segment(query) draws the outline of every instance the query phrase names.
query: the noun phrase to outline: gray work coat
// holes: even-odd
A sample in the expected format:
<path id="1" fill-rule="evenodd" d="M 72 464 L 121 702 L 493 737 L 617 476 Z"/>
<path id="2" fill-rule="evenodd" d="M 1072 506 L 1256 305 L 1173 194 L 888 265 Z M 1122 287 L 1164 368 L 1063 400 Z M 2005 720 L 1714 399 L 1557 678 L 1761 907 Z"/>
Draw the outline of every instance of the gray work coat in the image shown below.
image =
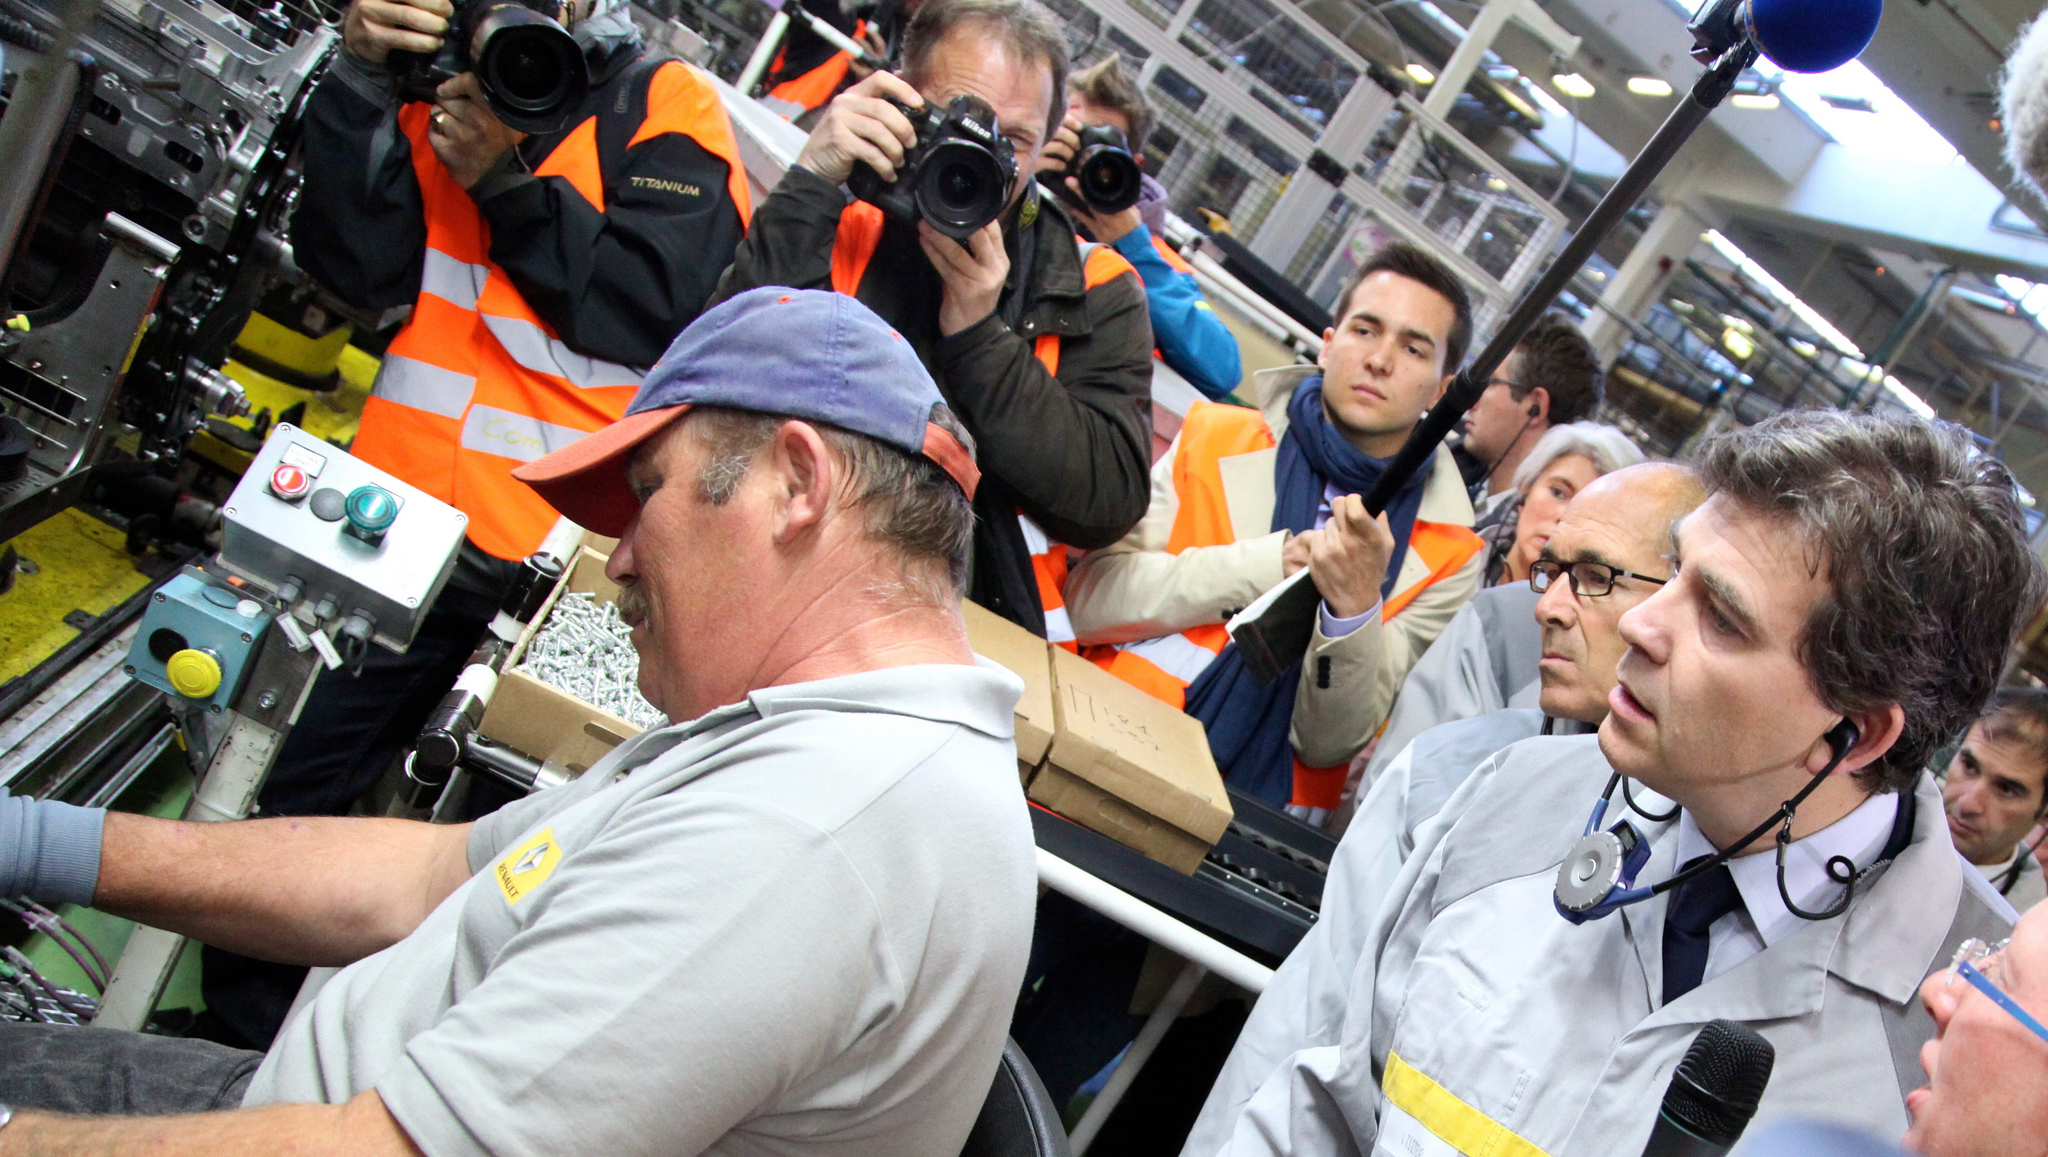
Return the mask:
<path id="1" fill-rule="evenodd" d="M 1565 922 L 1552 907 L 1555 872 L 1612 773 L 1593 736 L 1527 739 L 1487 761 L 1416 837 L 1416 847 L 1361 946 L 1338 1023 L 1319 1027 L 1315 1042 L 1280 1061 L 1225 1124 L 1217 1151 L 1230 1154 L 1346 1154 L 1634 1157 L 1644 1146 L 1672 1073 L 1702 1025 L 1719 1017 L 1746 1023 L 1773 1042 L 1777 1062 L 1756 1122 L 1795 1116 L 1841 1123 L 1895 1138 L 1907 1127 L 1903 1095 L 1923 1082 L 1916 1054 L 1933 1027 L 1915 998 L 1918 985 L 1964 936 L 2003 937 L 2012 911 L 1952 849 L 1933 780 L 1921 779 L 1911 840 L 1896 859 L 1869 872 L 1844 917 L 1809 923 L 1670 1004 L 1661 1006 L 1663 896 L 1581 926 Z M 1642 882 L 1661 880 L 1676 871 L 1673 825 L 1628 815 L 1654 845 Z M 1626 811 L 1617 796 L 1609 822 Z"/>

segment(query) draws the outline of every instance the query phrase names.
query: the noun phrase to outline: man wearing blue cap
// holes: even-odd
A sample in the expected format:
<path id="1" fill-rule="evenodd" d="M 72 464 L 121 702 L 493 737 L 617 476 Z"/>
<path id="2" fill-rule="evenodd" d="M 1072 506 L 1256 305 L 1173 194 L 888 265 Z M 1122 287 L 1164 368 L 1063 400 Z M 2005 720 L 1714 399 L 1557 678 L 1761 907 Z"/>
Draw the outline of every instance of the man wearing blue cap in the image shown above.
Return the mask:
<path id="1" fill-rule="evenodd" d="M 199 826 L 127 815 L 0 815 L 1 895 L 40 890 L 269 958 L 346 966 L 263 1054 L 136 1034 L 0 1024 L 0 1152 L 262 1153 L 957 1154 L 989 1089 L 1028 952 L 1034 887 L 1032 840 L 1015 772 L 1011 722 L 1020 682 L 971 656 L 959 612 L 977 473 L 970 446 L 906 342 L 850 296 L 768 288 L 738 296 L 695 321 L 648 376 L 623 420 L 519 471 L 557 509 L 621 541 L 608 566 L 641 656 L 640 689 L 677 723 L 643 732 L 572 782 L 460 827 L 384 819 L 274 819 Z M 72 831 L 65 871 L 11 832 Z M 104 830 L 80 874 L 76 833 Z"/>

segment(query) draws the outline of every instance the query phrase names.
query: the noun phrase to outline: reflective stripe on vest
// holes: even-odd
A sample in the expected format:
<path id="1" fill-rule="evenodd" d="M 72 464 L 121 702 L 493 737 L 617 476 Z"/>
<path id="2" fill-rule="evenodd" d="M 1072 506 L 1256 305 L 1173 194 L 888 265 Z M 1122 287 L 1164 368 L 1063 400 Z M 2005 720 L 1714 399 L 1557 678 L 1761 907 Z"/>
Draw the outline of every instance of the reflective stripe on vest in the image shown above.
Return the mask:
<path id="1" fill-rule="evenodd" d="M 1193 547 L 1229 544 L 1235 541 L 1220 468 L 1221 459 L 1271 448 L 1277 443 L 1258 410 L 1203 401 L 1191 406 L 1183 424 L 1172 475 L 1179 508 L 1165 549 L 1172 555 Z M 1184 707 L 1186 689 L 1228 644 L 1228 631 L 1219 623 L 1195 627 L 1172 636 L 1115 645 L 1084 647 L 1083 654 L 1106 670 L 1178 708 Z M 1479 548 L 1480 540 L 1468 527 L 1416 521 L 1408 548 L 1431 569 L 1424 579 L 1384 600 L 1382 622 L 1394 617 L 1427 588 L 1457 572 Z M 1312 768 L 1296 759 L 1293 803 L 1326 808 L 1337 805 L 1349 765 Z"/>
<path id="2" fill-rule="evenodd" d="M 1050 539 L 1045 532 L 1020 511 L 1018 519 L 1030 557 L 1046 625 L 1047 640 L 1071 650 L 1079 651 L 1062 592 L 1069 565 L 1067 547 Z M 845 207 L 837 227 L 832 260 L 831 287 L 835 292 L 855 296 L 879 242 L 885 221 L 882 211 L 872 204 L 857 201 Z M 1084 290 L 1091 290 L 1127 272 L 1136 277 L 1135 269 L 1110 247 L 1076 238 L 1083 260 Z M 1047 333 L 1034 340 L 1033 353 L 1050 374 L 1058 376 L 1060 338 Z"/>
<path id="3" fill-rule="evenodd" d="M 1071 621 L 1063 600 L 1063 588 L 1069 567 L 1069 552 L 1065 545 L 1052 541 L 1036 523 L 1020 512 L 1017 517 L 1032 564 L 1046 627 L 1045 639 L 1070 651 L 1079 651 Z"/>
<path id="4" fill-rule="evenodd" d="M 430 106 L 414 103 L 399 110 L 399 125 L 411 141 L 414 170 L 422 192 L 427 232 L 420 293 L 410 320 L 388 347 L 353 447 L 354 454 L 466 512 L 469 538 L 490 554 L 513 560 L 532 553 L 557 517 L 534 491 L 510 477 L 511 467 L 563 447 L 620 417 L 641 380 L 637 370 L 577 353 L 558 338 L 489 258 L 489 229 L 470 198 L 435 157 L 426 133 Z M 729 165 L 728 189 L 744 223 L 748 206 L 746 180 L 729 122 L 712 86 L 685 65 L 671 62 L 649 77 L 648 114 L 627 147 L 664 132 L 683 133 Z M 537 176 L 562 178 L 602 212 L 604 193 L 594 116 L 577 125 L 535 170 Z"/>

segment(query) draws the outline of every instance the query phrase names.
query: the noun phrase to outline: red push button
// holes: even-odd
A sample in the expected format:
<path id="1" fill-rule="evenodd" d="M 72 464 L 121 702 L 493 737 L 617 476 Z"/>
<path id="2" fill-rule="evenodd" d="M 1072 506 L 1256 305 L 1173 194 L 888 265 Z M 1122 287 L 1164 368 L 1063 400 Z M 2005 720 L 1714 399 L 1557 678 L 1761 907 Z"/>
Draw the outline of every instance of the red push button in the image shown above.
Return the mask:
<path id="1" fill-rule="evenodd" d="M 274 470 L 269 482 L 269 489 L 276 496 L 286 501 L 295 503 L 303 499 L 310 489 L 311 480 L 302 467 L 289 463 L 281 463 Z"/>

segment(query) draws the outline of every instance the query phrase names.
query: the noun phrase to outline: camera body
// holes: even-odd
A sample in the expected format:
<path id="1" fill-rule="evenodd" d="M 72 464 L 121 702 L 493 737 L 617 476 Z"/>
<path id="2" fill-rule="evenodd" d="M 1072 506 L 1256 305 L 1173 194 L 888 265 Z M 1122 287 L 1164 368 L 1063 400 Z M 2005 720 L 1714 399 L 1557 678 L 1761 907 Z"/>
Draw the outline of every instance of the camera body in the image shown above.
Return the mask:
<path id="1" fill-rule="evenodd" d="M 508 127 L 531 135 L 557 132 L 587 94 L 590 81 L 582 49 L 554 15 L 561 10 L 554 0 L 454 0 L 454 12 L 440 49 L 432 55 L 393 50 L 389 65 L 399 78 L 401 95 L 407 100 L 433 102 L 439 85 L 466 71 L 475 74 L 490 110 Z"/>
<path id="2" fill-rule="evenodd" d="M 961 241 L 996 219 L 1007 205 L 1016 170 L 1013 150 L 1000 135 L 996 112 L 978 96 L 957 95 L 943 110 L 928 104 L 918 110 L 890 100 L 911 122 L 917 134 L 916 142 L 906 153 L 894 182 L 885 182 L 870 165 L 856 162 L 846 184 L 854 196 L 902 220 L 925 220 L 943 234 Z"/>
<path id="3" fill-rule="evenodd" d="M 1135 205 L 1142 195 L 1141 169 L 1128 148 L 1124 134 L 1113 125 L 1087 125 L 1080 130 L 1078 148 L 1054 187 L 1054 192 L 1069 204 L 1099 214 L 1118 213 Z M 1075 178 L 1082 192 L 1078 200 L 1066 184 L 1065 177 Z"/>

